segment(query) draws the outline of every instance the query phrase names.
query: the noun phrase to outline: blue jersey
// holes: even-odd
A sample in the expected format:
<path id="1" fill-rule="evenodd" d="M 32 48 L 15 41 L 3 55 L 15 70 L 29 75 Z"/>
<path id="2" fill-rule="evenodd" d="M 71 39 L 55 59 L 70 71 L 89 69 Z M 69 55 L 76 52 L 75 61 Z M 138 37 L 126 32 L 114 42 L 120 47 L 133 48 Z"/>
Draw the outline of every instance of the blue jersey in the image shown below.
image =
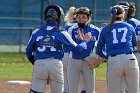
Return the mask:
<path id="1" fill-rule="evenodd" d="M 72 26 L 77 24 L 76 20 L 75 22 L 66 24 L 65 29 L 67 32 L 71 26 L 72 28 Z"/>
<path id="2" fill-rule="evenodd" d="M 77 22 L 73 22 L 73 23 L 66 24 L 65 29 L 68 33 L 69 28 L 72 27 L 72 26 L 77 24 Z M 64 53 L 69 53 L 70 51 L 64 46 L 63 45 Z"/>
<path id="3" fill-rule="evenodd" d="M 99 28 L 91 24 L 88 24 L 88 25 L 82 28 L 80 28 L 80 32 L 81 31 L 83 30 L 85 35 L 86 33 L 91 32 L 92 36 L 91 40 L 87 43 L 87 49 L 81 52 L 82 51 L 72 51 L 72 58 L 77 59 L 82 59 L 92 54 L 93 53 L 93 49 L 95 45 L 95 43 L 98 39 L 98 37 L 100 30 Z M 82 43 L 81 42 L 81 41 L 78 37 L 78 32 L 77 32 L 79 28 L 78 25 L 76 25 L 72 27 L 74 29 L 70 29 L 73 31 L 70 31 L 72 36 L 72 39 L 78 44 Z"/>
<path id="4" fill-rule="evenodd" d="M 136 35 L 140 35 L 140 21 L 134 18 L 129 18 L 131 19 L 127 19 L 126 22 L 130 24 L 134 27 L 136 34 Z"/>
<path id="5" fill-rule="evenodd" d="M 135 30 L 133 26 L 125 22 L 120 21 L 116 21 L 113 26 L 113 28 L 110 32 L 109 28 L 110 30 L 110 26 L 109 24 L 102 29 L 99 39 L 96 50 L 96 53 L 100 56 L 106 58 L 108 58 L 108 56 L 113 55 L 128 53 L 130 53 L 134 51 L 133 48 L 135 46 L 136 46 L 138 41 L 136 35 Z M 102 50 L 105 44 L 106 46 L 106 51 L 107 55 L 104 55 L 102 51 Z"/>
<path id="6" fill-rule="evenodd" d="M 87 49 L 87 45 L 85 40 L 81 41 L 83 42 L 77 45 L 76 43 L 75 43 L 67 32 L 68 31 L 60 31 L 62 32 L 58 31 L 58 27 L 59 28 L 57 25 L 50 23 L 46 23 L 41 29 L 37 29 L 34 31 L 33 32 L 28 44 L 26 48 L 26 53 L 28 58 L 30 58 L 34 53 L 35 59 L 36 61 L 36 59 L 53 58 L 58 59 L 62 59 L 63 55 L 63 51 L 62 44 L 66 45 L 67 48 L 72 51 L 81 51 L 85 49 Z"/>

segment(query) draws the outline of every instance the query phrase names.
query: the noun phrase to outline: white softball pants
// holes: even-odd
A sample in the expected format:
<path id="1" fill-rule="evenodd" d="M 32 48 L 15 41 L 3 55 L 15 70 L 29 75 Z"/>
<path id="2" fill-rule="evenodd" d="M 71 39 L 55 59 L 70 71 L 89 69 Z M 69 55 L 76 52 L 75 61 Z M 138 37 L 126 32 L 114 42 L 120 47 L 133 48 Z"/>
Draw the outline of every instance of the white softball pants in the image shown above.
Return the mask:
<path id="1" fill-rule="evenodd" d="M 36 60 L 35 65 L 34 63 L 34 68 L 32 78 L 32 82 L 31 89 L 38 92 L 42 92 L 44 93 L 47 83 L 48 78 L 51 80 L 49 81 L 51 86 L 51 93 L 62 93 L 62 88 L 64 83 L 63 74 L 63 65 L 61 60 L 56 59 L 52 58 L 47 58 L 49 59 Z"/>
<path id="2" fill-rule="evenodd" d="M 78 93 L 78 88 L 80 77 L 80 73 L 82 73 L 83 79 L 85 81 L 83 81 L 85 85 L 86 93 L 94 93 L 95 89 L 94 87 L 94 83 L 95 81 L 93 79 L 93 70 L 90 70 L 89 65 L 88 67 L 88 63 L 83 60 L 79 59 L 72 59 L 69 61 L 68 68 L 68 79 L 69 93 Z"/>
<path id="3" fill-rule="evenodd" d="M 140 68 L 140 53 L 135 53 L 136 57 L 138 61 L 139 68 Z M 139 71 L 139 93 L 140 93 L 140 71 Z M 140 69 L 139 70 L 140 70 Z"/>
<path id="4" fill-rule="evenodd" d="M 64 53 L 64 58 L 62 59 L 63 65 L 64 79 L 64 85 L 63 92 L 69 93 L 68 90 L 69 92 L 68 85 L 68 81 L 67 74 L 67 70 L 68 66 L 69 58 L 70 53 Z"/>
<path id="5" fill-rule="evenodd" d="M 119 93 L 123 93 L 124 91 L 128 91 L 124 78 L 123 79 L 121 83 L 121 92 Z M 140 67 L 140 53 L 134 53 L 136 57 L 138 62 L 138 66 Z M 139 85 L 140 83 L 140 70 L 139 72 Z M 140 84 L 139 86 L 139 93 L 140 93 Z"/>
<path id="6" fill-rule="evenodd" d="M 137 60 L 135 55 L 133 54 L 119 54 L 121 55 L 117 55 L 113 57 L 109 57 L 108 60 L 107 75 L 107 81 L 108 89 L 108 93 L 120 93 L 120 88 L 123 77 L 124 77 L 124 79 L 126 83 L 128 91 L 128 93 L 139 93 L 139 69 Z"/>

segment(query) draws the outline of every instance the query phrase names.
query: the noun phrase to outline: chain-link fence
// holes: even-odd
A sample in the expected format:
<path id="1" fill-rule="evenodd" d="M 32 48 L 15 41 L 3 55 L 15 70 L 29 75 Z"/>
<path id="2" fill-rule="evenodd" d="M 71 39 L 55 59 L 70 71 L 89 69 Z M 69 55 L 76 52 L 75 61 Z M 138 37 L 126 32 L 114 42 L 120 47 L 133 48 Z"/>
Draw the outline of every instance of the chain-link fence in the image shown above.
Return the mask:
<path id="1" fill-rule="evenodd" d="M 0 52 L 12 52 L 18 52 L 25 51 L 25 47 L 28 42 L 29 38 L 31 34 L 32 28 L 39 24 L 39 20 L 40 22 L 43 18 L 43 12 L 46 6 L 51 5 L 49 4 L 54 4 L 58 5 L 62 7 L 65 13 L 69 8 L 69 7 L 73 6 L 77 8 L 80 7 L 87 7 L 91 9 L 92 13 L 92 23 L 97 26 L 100 27 L 100 24 L 103 22 L 109 22 L 110 15 L 109 10 L 110 12 L 110 7 L 116 4 L 121 1 L 125 1 L 123 0 L 9 0 L 1 0 L 0 7 Z M 136 18 L 140 20 L 140 12 L 138 12 L 140 9 L 140 0 L 126 0 L 129 2 L 135 2 L 137 11 L 136 12 Z"/>

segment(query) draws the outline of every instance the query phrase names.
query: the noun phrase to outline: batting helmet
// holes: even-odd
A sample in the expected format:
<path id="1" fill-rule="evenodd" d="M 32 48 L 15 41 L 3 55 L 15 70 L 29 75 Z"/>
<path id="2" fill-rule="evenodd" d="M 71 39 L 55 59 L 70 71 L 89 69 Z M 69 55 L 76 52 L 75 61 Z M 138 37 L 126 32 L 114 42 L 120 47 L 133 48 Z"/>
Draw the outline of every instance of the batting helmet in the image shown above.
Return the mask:
<path id="1" fill-rule="evenodd" d="M 51 22 L 56 24 L 60 24 L 62 21 L 64 17 L 64 13 L 61 7 L 60 7 L 56 5 L 50 5 L 45 9 L 44 14 L 44 20 L 48 22 Z"/>

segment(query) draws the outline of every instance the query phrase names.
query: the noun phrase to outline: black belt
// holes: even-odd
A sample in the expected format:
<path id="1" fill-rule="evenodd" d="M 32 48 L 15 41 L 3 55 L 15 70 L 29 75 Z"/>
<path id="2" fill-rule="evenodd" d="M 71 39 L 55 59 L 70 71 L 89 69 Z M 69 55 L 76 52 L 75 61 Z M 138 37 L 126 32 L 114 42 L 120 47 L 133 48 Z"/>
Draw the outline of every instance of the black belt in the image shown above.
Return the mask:
<path id="1" fill-rule="evenodd" d="M 114 54 L 109 56 L 114 57 L 120 54 Z M 129 54 L 133 54 L 133 52 L 128 52 L 130 53 L 122 53 L 128 55 Z"/>
<path id="2" fill-rule="evenodd" d="M 140 53 L 140 51 L 138 50 L 136 51 L 133 52 L 135 53 Z"/>

